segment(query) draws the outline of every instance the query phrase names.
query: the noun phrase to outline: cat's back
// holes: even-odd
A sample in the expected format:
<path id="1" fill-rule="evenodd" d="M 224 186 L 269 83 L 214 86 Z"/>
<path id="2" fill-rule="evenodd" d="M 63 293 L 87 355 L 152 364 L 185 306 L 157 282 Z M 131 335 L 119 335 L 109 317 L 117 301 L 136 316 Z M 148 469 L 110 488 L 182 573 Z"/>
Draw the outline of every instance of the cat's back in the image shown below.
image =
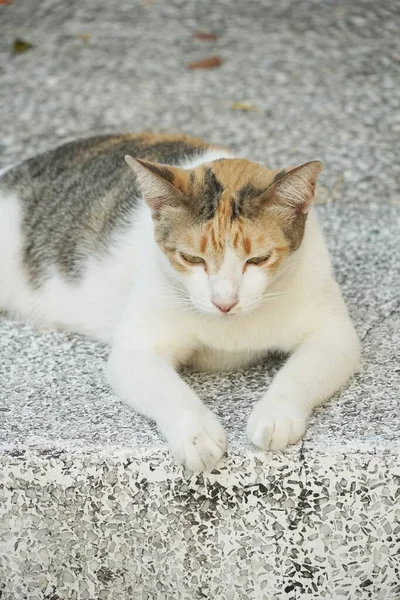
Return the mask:
<path id="1" fill-rule="evenodd" d="M 25 235 L 32 238 L 33 243 L 51 230 L 55 244 L 61 242 L 59 235 L 73 225 L 75 239 L 90 230 L 94 235 L 92 242 L 99 242 L 116 224 L 121 224 L 134 207 L 138 191 L 135 178 L 123 159 L 126 154 L 153 161 L 176 164 L 205 151 L 208 146 L 201 140 L 189 136 L 145 133 L 137 134 L 103 135 L 70 142 L 29 159 L 5 172 L 0 181 L 0 197 L 12 197 L 20 202 L 23 231 Z"/>
<path id="2" fill-rule="evenodd" d="M 18 236 L 22 244 L 22 264 L 32 283 L 38 282 L 43 275 L 43 271 L 49 264 L 53 264 L 68 277 L 78 276 L 83 254 L 103 251 L 113 232 L 130 224 L 136 206 L 139 192 L 134 176 L 124 160 L 126 153 L 139 158 L 172 164 L 179 163 L 205 151 L 208 146 L 203 142 L 187 135 L 135 134 L 104 135 L 73 141 L 27 160 L 6 171 L 0 179 L 0 225 L 3 238 L 8 230 L 18 228 Z"/>
<path id="3" fill-rule="evenodd" d="M 206 152 L 209 146 L 201 140 L 189 136 L 144 133 L 134 134 L 104 135 L 73 141 L 27 160 L 0 174 L 0 309 L 14 310 L 25 315 L 40 304 L 41 293 L 58 283 L 59 287 L 55 299 L 66 291 L 80 295 L 76 302 L 82 302 L 85 278 L 88 273 L 88 261 L 97 260 L 96 264 L 104 265 L 104 273 L 96 272 L 97 284 L 103 276 L 104 288 L 96 290 L 92 284 L 89 293 L 83 300 L 94 303 L 96 293 L 107 293 L 114 284 L 106 278 L 120 279 L 123 274 L 114 270 L 107 272 L 115 244 L 115 237 L 129 230 L 139 210 L 139 191 L 133 174 L 123 159 L 126 154 L 149 160 L 171 164 L 180 164 Z"/>
<path id="4" fill-rule="evenodd" d="M 21 194 L 21 199 L 26 202 L 32 201 L 36 189 L 46 192 L 43 201 L 55 201 L 53 192 L 64 194 L 68 191 L 92 191 L 91 200 L 95 197 L 93 191 L 100 189 L 105 190 L 122 183 L 123 179 L 132 180 L 132 172 L 128 169 L 123 157 L 128 154 L 135 157 L 167 164 L 180 164 L 186 158 L 190 159 L 212 147 L 202 140 L 188 135 L 174 134 L 141 133 L 137 134 L 126 133 L 113 135 L 111 134 L 79 139 L 64 144 L 37 155 L 5 171 L 2 176 L 0 169 L 0 186 L 15 189 Z"/>

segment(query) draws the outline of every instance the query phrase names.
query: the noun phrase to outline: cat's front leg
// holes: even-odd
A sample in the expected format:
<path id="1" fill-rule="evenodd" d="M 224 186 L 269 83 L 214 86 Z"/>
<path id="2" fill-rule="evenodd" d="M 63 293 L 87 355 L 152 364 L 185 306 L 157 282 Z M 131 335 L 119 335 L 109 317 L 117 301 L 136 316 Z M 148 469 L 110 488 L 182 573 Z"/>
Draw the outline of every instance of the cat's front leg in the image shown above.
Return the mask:
<path id="1" fill-rule="evenodd" d="M 344 384 L 354 374 L 359 370 L 360 362 L 359 343 L 354 328 L 347 317 L 332 320 L 330 324 L 310 334 L 294 352 L 274 379 L 270 387 L 262 399 L 255 404 L 249 420 L 247 428 L 248 436 L 255 445 L 266 450 L 279 450 L 298 441 L 305 432 L 307 421 L 313 409 L 327 399 Z"/>
<path id="2" fill-rule="evenodd" d="M 176 461 L 194 471 L 208 471 L 214 467 L 226 451 L 226 437 L 223 429 L 216 417 L 201 401 L 186 383 L 179 377 L 174 367 L 188 346 L 181 340 L 180 346 L 175 346 L 169 341 L 172 337 L 171 332 L 166 331 L 165 323 L 158 328 L 153 320 L 149 328 L 149 338 L 146 343 L 143 333 L 143 323 L 129 335 L 130 325 L 125 330 L 124 335 L 118 336 L 112 348 L 108 364 L 108 379 L 117 395 L 127 404 L 156 422 L 160 430 L 168 442 Z M 153 333 L 158 329 L 162 338 L 157 340 Z"/>

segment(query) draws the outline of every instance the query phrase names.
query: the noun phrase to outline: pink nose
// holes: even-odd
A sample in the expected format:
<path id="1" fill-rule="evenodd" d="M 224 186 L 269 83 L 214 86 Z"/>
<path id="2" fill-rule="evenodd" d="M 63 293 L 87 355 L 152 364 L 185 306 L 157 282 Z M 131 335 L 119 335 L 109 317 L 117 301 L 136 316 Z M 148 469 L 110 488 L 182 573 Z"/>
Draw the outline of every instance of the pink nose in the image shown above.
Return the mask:
<path id="1" fill-rule="evenodd" d="M 237 303 L 239 301 L 235 300 L 234 302 L 228 303 L 222 303 L 213 301 L 213 303 L 220 311 L 224 313 L 228 313 Z"/>

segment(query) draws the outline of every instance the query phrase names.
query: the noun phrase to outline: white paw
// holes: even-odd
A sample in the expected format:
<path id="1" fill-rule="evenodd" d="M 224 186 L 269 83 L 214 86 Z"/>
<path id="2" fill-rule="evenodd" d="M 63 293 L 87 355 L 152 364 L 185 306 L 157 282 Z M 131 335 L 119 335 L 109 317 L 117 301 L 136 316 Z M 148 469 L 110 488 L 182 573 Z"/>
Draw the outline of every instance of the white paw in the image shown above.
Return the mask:
<path id="1" fill-rule="evenodd" d="M 169 428 L 167 437 L 176 460 L 181 464 L 193 471 L 211 471 L 219 461 L 226 451 L 227 445 L 226 435 L 221 425 L 214 414 L 210 411 L 206 409 L 199 409 L 179 416 L 174 423 L 173 429 Z"/>
<path id="2" fill-rule="evenodd" d="M 278 398 L 270 399 L 266 396 L 260 401 L 256 403 L 250 416 L 247 427 L 247 433 L 250 440 L 257 446 L 265 450 L 280 450 L 286 447 L 287 445 L 296 443 L 303 435 L 305 431 L 307 419 L 309 414 L 307 409 L 298 406 L 293 402 Z"/>

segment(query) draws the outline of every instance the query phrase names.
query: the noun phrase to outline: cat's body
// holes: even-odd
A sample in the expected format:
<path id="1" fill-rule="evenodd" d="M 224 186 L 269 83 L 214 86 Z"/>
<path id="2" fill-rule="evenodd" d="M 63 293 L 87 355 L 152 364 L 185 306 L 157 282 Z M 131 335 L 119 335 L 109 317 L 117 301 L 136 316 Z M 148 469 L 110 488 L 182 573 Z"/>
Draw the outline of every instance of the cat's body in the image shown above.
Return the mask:
<path id="1" fill-rule="evenodd" d="M 157 421 L 178 459 L 194 469 L 212 468 L 227 447 L 222 427 L 173 369 L 183 363 L 199 369 L 226 370 L 240 368 L 259 360 L 271 349 L 293 353 L 263 398 L 256 406 L 248 426 L 249 437 L 262 448 L 279 449 L 301 437 L 310 411 L 345 383 L 359 366 L 359 344 L 337 285 L 332 276 L 330 260 L 313 210 L 308 211 L 321 163 L 311 163 L 288 172 L 270 171 L 192 137 L 144 135 L 104 136 L 78 141 L 40 156 L 7 171 L 0 180 L 0 307 L 40 326 L 61 327 L 110 343 L 109 379 L 120 398 Z M 142 160 L 130 161 L 136 180 L 122 158 L 127 154 Z"/>
<path id="2" fill-rule="evenodd" d="M 101 136 L 70 143 L 33 158 L 7 171 L 0 180 L 0 307 L 37 325 L 68 329 L 110 343 L 143 260 L 143 245 L 147 237 L 152 238 L 152 216 L 145 204 L 139 201 L 140 191 L 123 157 L 129 152 L 136 156 L 162 162 L 197 155 L 209 147 L 191 138 L 186 144 L 184 136 L 128 135 Z"/>

